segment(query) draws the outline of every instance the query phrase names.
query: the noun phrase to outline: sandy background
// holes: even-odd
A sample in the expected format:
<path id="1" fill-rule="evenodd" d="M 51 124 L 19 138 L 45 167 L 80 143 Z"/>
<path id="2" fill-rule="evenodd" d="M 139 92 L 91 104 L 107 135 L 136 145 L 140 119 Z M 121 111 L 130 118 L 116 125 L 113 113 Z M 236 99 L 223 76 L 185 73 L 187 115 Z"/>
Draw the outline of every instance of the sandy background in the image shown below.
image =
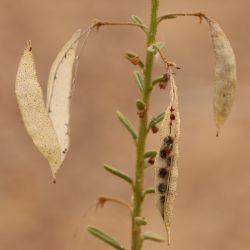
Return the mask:
<path id="1" fill-rule="evenodd" d="M 134 167 L 134 146 L 131 139 L 115 117 L 115 110 L 120 109 L 136 124 L 134 101 L 139 95 L 131 72 L 135 69 L 123 57 L 123 53 L 127 48 L 144 55 L 145 46 L 143 33 L 133 27 L 111 28 L 104 27 L 99 33 L 93 33 L 80 61 L 77 87 L 72 103 L 71 138 L 71 149 L 58 175 L 58 183 L 53 186 L 48 164 L 34 147 L 23 126 L 14 95 L 14 85 L 17 65 L 27 40 L 32 41 L 39 78 L 45 91 L 50 65 L 60 48 L 77 28 L 88 26 L 94 18 L 113 21 L 128 21 L 131 14 L 137 14 L 148 22 L 150 1 L 84 0 L 46 0 L 40 1 L 22 0 L 16 1 L 0 0 L 0 111 L 1 115 L 0 126 L 0 250 L 107 250 L 111 248 L 85 232 L 84 227 L 89 223 L 105 229 L 126 245 L 130 244 L 130 222 L 128 212 L 118 205 L 109 204 L 103 209 L 96 211 L 93 207 L 98 195 L 103 194 L 121 197 L 130 200 L 130 190 L 127 184 L 105 172 L 102 166 L 104 162 L 117 166 L 132 175 Z M 219 22 L 224 28 L 233 45 L 237 57 L 239 85 L 235 104 L 230 118 L 223 128 L 220 138 L 215 137 L 216 130 L 213 124 L 212 108 L 213 54 L 206 23 L 200 25 L 196 18 L 180 18 L 163 23 L 159 29 L 159 39 L 166 42 L 169 59 L 182 67 L 176 78 L 179 88 L 182 117 L 182 130 L 179 186 L 175 209 L 175 216 L 172 229 L 172 246 L 168 248 L 165 244 L 145 243 L 144 249 L 199 250 L 246 250 L 250 248 L 250 198 L 249 194 L 250 184 L 249 152 L 250 144 L 250 122 L 249 47 L 250 41 L 249 24 L 250 5 L 248 0 L 227 0 L 211 1 L 205 0 L 171 1 L 161 0 L 160 13 L 187 11 L 204 11 Z M 164 228 L 151 196 L 146 200 L 143 214 L 148 218 L 149 224 L 146 228 L 164 235 Z M 162 111 L 168 103 L 168 93 L 157 89 L 152 96 L 152 115 Z M 149 136 L 148 149 L 155 148 L 158 144 L 158 136 Z M 146 175 L 146 185 L 153 185 L 153 169 L 148 169 Z M 160 73 L 160 67 L 156 65 L 155 74 Z M 77 235 L 73 240 L 73 235 L 77 230 Z"/>

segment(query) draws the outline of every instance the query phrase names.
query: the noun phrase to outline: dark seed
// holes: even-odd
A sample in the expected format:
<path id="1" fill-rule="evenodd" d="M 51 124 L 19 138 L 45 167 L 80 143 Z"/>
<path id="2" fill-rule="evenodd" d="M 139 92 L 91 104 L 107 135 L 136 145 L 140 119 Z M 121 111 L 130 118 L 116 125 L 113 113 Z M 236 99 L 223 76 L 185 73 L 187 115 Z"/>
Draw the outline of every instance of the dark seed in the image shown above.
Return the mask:
<path id="1" fill-rule="evenodd" d="M 151 129 L 154 134 L 158 132 L 159 130 L 160 129 L 156 126 L 153 126 Z"/>
<path id="2" fill-rule="evenodd" d="M 164 183 L 160 183 L 158 187 L 158 191 L 161 193 L 165 193 L 167 189 L 167 185 Z"/>
<path id="3" fill-rule="evenodd" d="M 170 74 L 169 73 L 165 73 L 163 76 L 163 81 L 167 81 L 166 82 L 170 80 Z"/>
<path id="4" fill-rule="evenodd" d="M 163 178 L 167 176 L 168 174 L 168 170 L 165 168 L 161 168 L 159 171 L 159 177 L 162 177 Z"/>
<path id="5" fill-rule="evenodd" d="M 148 159 L 148 163 L 152 165 L 154 164 L 155 160 L 156 159 L 152 157 Z"/>
<path id="6" fill-rule="evenodd" d="M 175 115 L 173 114 L 171 114 L 170 117 L 171 120 L 175 120 Z"/>
<path id="7" fill-rule="evenodd" d="M 161 150 L 160 153 L 161 158 L 166 158 L 167 154 L 165 151 L 166 150 Z"/>
<path id="8" fill-rule="evenodd" d="M 164 138 L 164 143 L 168 145 L 174 144 L 173 143 L 174 141 L 172 137 L 170 136 L 166 136 L 168 137 Z"/>
<path id="9" fill-rule="evenodd" d="M 163 195 L 164 196 L 160 196 L 160 200 L 163 205 L 165 202 L 165 196 Z"/>

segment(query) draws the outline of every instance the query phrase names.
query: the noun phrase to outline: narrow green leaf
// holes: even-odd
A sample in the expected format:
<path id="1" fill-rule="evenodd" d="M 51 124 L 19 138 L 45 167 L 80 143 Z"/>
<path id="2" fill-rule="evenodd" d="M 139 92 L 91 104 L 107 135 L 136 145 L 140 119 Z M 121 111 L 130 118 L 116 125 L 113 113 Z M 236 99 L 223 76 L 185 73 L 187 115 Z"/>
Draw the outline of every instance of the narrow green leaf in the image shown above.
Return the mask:
<path id="1" fill-rule="evenodd" d="M 150 188 L 146 188 L 143 193 L 143 195 L 155 193 L 155 188 L 153 187 L 148 187 Z"/>
<path id="2" fill-rule="evenodd" d="M 106 164 L 104 164 L 104 168 L 109 172 L 121 178 L 127 182 L 131 184 L 133 183 L 133 181 L 131 177 L 127 174 L 117 169 Z"/>
<path id="3" fill-rule="evenodd" d="M 147 225 L 147 222 L 144 217 L 135 217 L 135 220 L 136 224 L 141 225 Z"/>
<path id="4" fill-rule="evenodd" d="M 145 26 L 144 22 L 142 20 L 139 16 L 135 15 L 132 15 L 131 18 L 133 22 L 134 23 Z"/>
<path id="5" fill-rule="evenodd" d="M 144 154 L 144 158 L 156 157 L 157 153 L 157 151 L 153 150 L 152 151 L 148 151 Z"/>
<path id="6" fill-rule="evenodd" d="M 148 32 L 148 28 L 140 17 L 136 15 L 132 15 L 131 18 L 133 23 L 140 25 L 142 29 L 146 32 Z"/>
<path id="7" fill-rule="evenodd" d="M 100 239 L 113 247 L 118 250 L 125 250 L 124 246 L 115 239 L 106 233 L 104 232 L 100 229 L 96 227 L 91 226 L 87 226 L 87 231 L 96 237 Z"/>
<path id="8" fill-rule="evenodd" d="M 155 117 L 153 118 L 152 119 L 149 124 L 149 130 L 151 128 L 163 120 L 165 115 L 165 112 L 163 112 L 159 114 Z"/>
<path id="9" fill-rule="evenodd" d="M 134 127 L 127 117 L 126 117 L 119 111 L 116 112 L 116 113 L 118 117 L 118 118 L 127 129 L 135 141 L 137 138 L 137 133 Z"/>
<path id="10" fill-rule="evenodd" d="M 138 56 L 135 52 L 131 51 L 127 51 L 129 50 L 125 51 L 125 57 L 127 58 L 131 58 L 138 57 Z"/>
<path id="11" fill-rule="evenodd" d="M 144 81 L 143 77 L 140 72 L 136 71 L 133 72 L 133 73 L 137 84 L 139 88 L 141 91 L 142 92 L 143 92 L 144 86 Z"/>
<path id="12" fill-rule="evenodd" d="M 153 80 L 152 83 L 153 86 L 156 85 L 156 84 L 161 82 L 164 81 L 164 76 L 162 75 L 158 77 Z"/>
<path id="13" fill-rule="evenodd" d="M 162 242 L 166 241 L 166 238 L 163 237 L 153 232 L 147 231 L 145 233 L 144 231 L 143 238 L 143 239 L 148 240 L 150 240 L 158 242 Z"/>

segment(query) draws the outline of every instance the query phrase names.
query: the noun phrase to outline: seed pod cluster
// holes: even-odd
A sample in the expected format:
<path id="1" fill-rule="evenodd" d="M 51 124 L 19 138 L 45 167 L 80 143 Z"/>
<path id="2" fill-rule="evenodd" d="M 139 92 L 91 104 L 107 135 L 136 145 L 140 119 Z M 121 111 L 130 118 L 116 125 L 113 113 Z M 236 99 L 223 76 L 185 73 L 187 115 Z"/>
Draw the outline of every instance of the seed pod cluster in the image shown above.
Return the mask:
<path id="1" fill-rule="evenodd" d="M 208 19 L 215 56 L 216 63 L 215 68 L 214 96 L 213 101 L 214 115 L 215 123 L 218 129 L 220 128 L 227 118 L 229 116 L 234 99 L 236 90 L 236 82 L 237 84 L 236 75 L 236 62 L 234 53 L 229 41 L 225 34 L 217 22 Z"/>
<path id="2" fill-rule="evenodd" d="M 73 35 L 60 51 L 52 65 L 49 77 L 47 93 L 47 101 L 46 106 L 40 85 L 37 79 L 34 61 L 32 53 L 32 49 L 30 44 L 26 47 L 20 61 L 17 73 L 16 80 L 15 90 L 18 103 L 25 126 L 34 143 L 38 149 L 49 162 L 54 180 L 55 178 L 55 174 L 59 169 L 65 157 L 69 147 L 69 126 L 70 110 L 69 110 L 72 87 L 72 83 L 74 75 L 74 68 L 79 40 L 82 35 L 81 29 L 73 34 Z"/>
<path id="3" fill-rule="evenodd" d="M 161 126 L 160 131 L 160 145 L 159 150 L 156 157 L 155 164 L 155 191 L 156 205 L 164 221 L 167 232 L 168 240 L 169 245 L 170 243 L 170 228 L 172 219 L 174 200 L 175 200 L 177 184 L 178 172 L 177 163 L 179 156 L 178 148 L 178 144 L 180 133 L 180 120 L 178 102 L 178 97 L 177 88 L 173 76 L 171 75 L 169 80 L 170 84 L 170 103 L 165 113 L 164 119 Z"/>

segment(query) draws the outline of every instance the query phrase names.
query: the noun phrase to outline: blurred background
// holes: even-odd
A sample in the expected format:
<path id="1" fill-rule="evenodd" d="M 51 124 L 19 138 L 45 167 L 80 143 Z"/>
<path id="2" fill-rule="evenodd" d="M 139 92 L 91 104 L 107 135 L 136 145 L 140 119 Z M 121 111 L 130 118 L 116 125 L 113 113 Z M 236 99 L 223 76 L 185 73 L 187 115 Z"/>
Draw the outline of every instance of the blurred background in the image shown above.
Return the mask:
<path id="1" fill-rule="evenodd" d="M 115 166 L 133 175 L 135 156 L 135 148 L 129 135 L 116 118 L 115 111 L 119 109 L 137 125 L 137 117 L 134 102 L 140 96 L 131 71 L 135 69 L 123 56 L 124 51 L 128 49 L 133 50 L 143 57 L 145 52 L 145 35 L 135 27 L 102 27 L 99 32 L 93 32 L 81 57 L 78 74 L 76 90 L 72 101 L 71 134 L 71 148 L 57 178 L 57 184 L 53 185 L 49 165 L 34 146 L 23 125 L 14 94 L 14 84 L 18 63 L 27 40 L 31 39 L 39 78 L 45 92 L 49 69 L 54 58 L 62 46 L 79 27 L 85 28 L 96 18 L 109 21 L 129 21 L 132 14 L 137 14 L 148 23 L 151 1 L 83 0 L 45 0 L 41 1 L 29 0 L 10 1 L 0 0 L 0 107 L 1 117 L 0 124 L 0 250 L 94 250 L 98 249 L 107 250 L 112 248 L 85 232 L 85 226 L 90 224 L 103 228 L 130 248 L 130 221 L 128 212 L 121 206 L 111 203 L 106 204 L 103 209 L 94 209 L 98 195 L 108 195 L 130 200 L 130 189 L 127 184 L 104 171 L 103 162 Z M 249 150 L 250 146 L 250 123 L 249 46 L 250 42 L 249 23 L 250 6 L 247 0 L 225 0 L 213 1 L 205 0 L 173 1 L 161 0 L 160 14 L 172 12 L 190 12 L 203 11 L 219 22 L 230 39 L 236 54 L 238 65 L 238 90 L 231 116 L 221 131 L 219 139 L 215 137 L 216 131 L 213 121 L 212 102 L 214 67 L 214 59 L 207 25 L 204 21 L 200 26 L 198 19 L 193 17 L 182 17 L 164 22 L 159 27 L 158 39 L 166 42 L 168 59 L 178 64 L 182 68 L 175 77 L 179 88 L 182 123 L 180 150 L 178 195 L 176 200 L 172 230 L 172 244 L 169 248 L 165 243 L 146 242 L 143 249 L 200 250 L 246 250 L 250 248 L 250 180 Z M 142 214 L 148 218 L 149 223 L 146 229 L 164 235 L 165 231 L 162 221 L 154 206 L 153 196 L 148 196 Z M 152 103 L 150 114 L 154 115 L 164 110 L 169 103 L 168 90 L 160 91 L 157 87 L 152 96 Z M 154 149 L 159 145 L 159 135 L 150 135 L 147 148 Z M 146 187 L 153 184 L 153 167 L 146 170 Z M 161 65 L 156 63 L 154 75 L 162 74 Z"/>

